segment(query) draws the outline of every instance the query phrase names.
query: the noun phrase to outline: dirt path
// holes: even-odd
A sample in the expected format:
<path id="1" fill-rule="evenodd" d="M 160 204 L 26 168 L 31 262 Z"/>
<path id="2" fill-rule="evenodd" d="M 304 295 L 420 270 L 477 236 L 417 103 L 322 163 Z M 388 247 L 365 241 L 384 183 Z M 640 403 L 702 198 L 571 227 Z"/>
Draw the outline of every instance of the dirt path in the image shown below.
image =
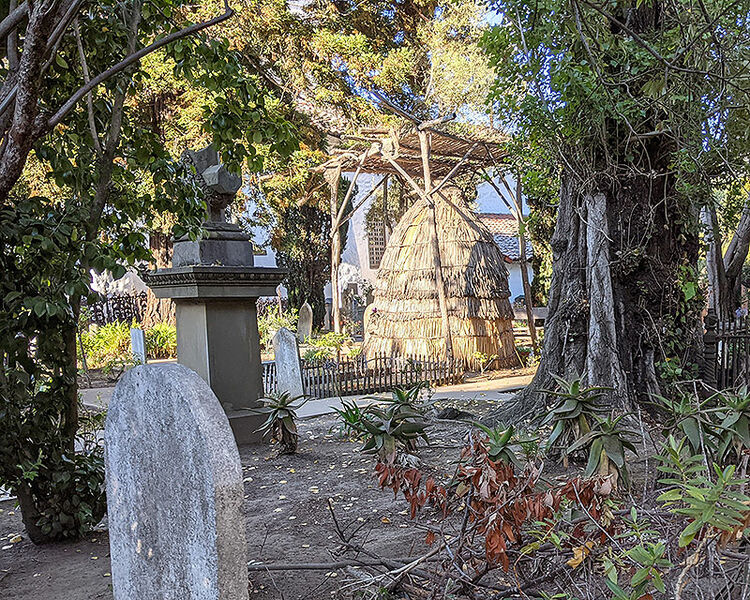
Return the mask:
<path id="1" fill-rule="evenodd" d="M 357 540 L 381 556 L 400 557 L 425 553 L 424 534 L 408 518 L 406 501 L 378 488 L 373 477 L 374 458 L 357 452 L 360 444 L 344 439 L 334 430 L 336 422 L 333 416 L 329 415 L 303 421 L 300 426 L 300 453 L 294 456 L 275 457 L 269 446 L 241 448 L 241 455 L 245 483 L 248 559 L 262 562 L 315 563 L 333 561 L 338 544 L 327 504 L 327 498 L 332 498 L 337 516 L 342 525 L 358 528 Z M 36 547 L 26 539 L 11 543 L 23 530 L 20 515 L 11 502 L 2 502 L 0 507 L 0 597 L 4 600 L 87 600 L 112 598 L 107 531 L 95 531 L 80 542 Z M 340 589 L 345 575 L 343 571 L 304 571 L 292 573 L 278 571 L 273 573 L 251 572 L 249 584 L 252 598 L 280 600 L 308 600 L 347 597 Z M 421 448 L 420 455 L 428 472 L 435 465 L 442 465 L 436 474 L 447 473 L 458 454 L 466 424 L 441 422 L 430 432 L 433 446 Z M 459 405 L 463 409 L 480 415 L 491 407 L 490 403 L 477 400 Z M 425 523 L 434 517 L 428 509 L 417 520 Z"/>

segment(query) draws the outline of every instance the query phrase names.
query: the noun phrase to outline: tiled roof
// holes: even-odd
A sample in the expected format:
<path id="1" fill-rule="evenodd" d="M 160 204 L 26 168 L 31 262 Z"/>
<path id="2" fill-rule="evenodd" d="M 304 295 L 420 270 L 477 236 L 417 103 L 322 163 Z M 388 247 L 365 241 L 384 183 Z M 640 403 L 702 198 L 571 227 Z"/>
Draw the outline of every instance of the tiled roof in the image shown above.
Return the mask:
<path id="1" fill-rule="evenodd" d="M 505 256 L 512 261 L 516 261 L 520 259 L 520 251 L 518 237 L 513 235 L 494 234 L 493 236 L 496 243 Z M 533 256 L 533 248 L 530 242 L 526 240 L 526 254 L 529 261 Z"/>
<path id="2" fill-rule="evenodd" d="M 479 215 L 482 221 L 488 228 L 493 235 L 495 241 L 505 256 L 513 261 L 519 260 L 520 256 L 520 252 L 518 240 L 518 225 L 514 216 L 510 214 L 490 213 L 483 213 Z M 531 259 L 533 255 L 533 247 L 527 239 L 526 246 L 527 259 Z"/>
<path id="3" fill-rule="evenodd" d="M 481 213 L 479 216 L 482 221 L 488 228 L 493 235 L 499 234 L 517 236 L 518 234 L 518 228 L 516 220 L 514 216 L 510 214 L 488 213 Z"/>

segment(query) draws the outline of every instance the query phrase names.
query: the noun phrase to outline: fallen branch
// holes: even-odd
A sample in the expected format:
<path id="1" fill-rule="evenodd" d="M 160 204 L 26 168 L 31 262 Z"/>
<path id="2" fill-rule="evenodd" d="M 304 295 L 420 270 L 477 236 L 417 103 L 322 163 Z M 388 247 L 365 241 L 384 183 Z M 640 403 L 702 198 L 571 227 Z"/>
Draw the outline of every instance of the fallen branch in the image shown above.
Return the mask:
<path id="1" fill-rule="evenodd" d="M 307 570 L 323 570 L 330 571 L 343 568 L 357 566 L 371 567 L 372 566 L 391 566 L 394 562 L 403 563 L 398 570 L 403 570 L 412 569 L 415 565 L 430 559 L 423 556 L 418 557 L 381 559 L 365 560 L 356 558 L 334 562 L 320 563 L 268 563 L 268 564 L 249 562 L 247 566 L 249 571 L 284 571 Z"/>

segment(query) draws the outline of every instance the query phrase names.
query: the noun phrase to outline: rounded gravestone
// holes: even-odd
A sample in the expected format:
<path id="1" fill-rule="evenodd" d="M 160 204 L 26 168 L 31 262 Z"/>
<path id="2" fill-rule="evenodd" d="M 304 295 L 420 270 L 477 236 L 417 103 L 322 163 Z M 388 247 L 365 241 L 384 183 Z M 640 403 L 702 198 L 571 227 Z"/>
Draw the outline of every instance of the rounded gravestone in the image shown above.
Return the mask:
<path id="1" fill-rule="evenodd" d="M 117 385 L 109 406 L 105 429 L 106 467 L 112 574 L 115 600 L 244 600 L 248 599 L 246 557 L 245 525 L 242 513 L 243 487 L 239 454 L 225 413 L 213 392 L 197 374 L 182 365 L 141 365 L 126 372 Z"/>

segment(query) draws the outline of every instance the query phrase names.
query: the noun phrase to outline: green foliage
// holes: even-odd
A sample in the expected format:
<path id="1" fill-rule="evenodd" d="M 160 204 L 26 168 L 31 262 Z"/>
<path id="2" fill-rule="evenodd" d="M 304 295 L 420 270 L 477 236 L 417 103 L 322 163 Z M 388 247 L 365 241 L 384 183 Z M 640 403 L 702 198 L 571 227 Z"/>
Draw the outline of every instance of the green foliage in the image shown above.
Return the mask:
<path id="1" fill-rule="evenodd" d="M 325 299 L 324 288 L 330 274 L 332 240 L 330 206 L 330 188 L 322 175 L 312 169 L 326 160 L 326 153 L 303 144 L 301 148 L 287 159 L 269 159 L 267 168 L 273 172 L 253 189 L 253 200 L 257 208 L 255 216 L 258 224 L 266 227 L 271 231 L 268 243 L 275 252 L 278 265 L 289 270 L 284 282 L 288 291 L 290 307 L 298 309 L 307 301 L 313 310 L 313 324 L 321 324 L 325 314 Z M 339 181 L 339 205 L 343 200 L 350 184 L 343 176 Z M 348 228 L 347 223 L 339 229 L 343 250 L 346 245 Z M 315 144 L 323 143 L 318 139 Z"/>
<path id="2" fill-rule="evenodd" d="M 262 431 L 264 436 L 270 434 L 273 442 L 279 443 L 279 454 L 292 454 L 296 453 L 298 443 L 297 418 L 296 411 L 308 401 L 303 395 L 293 397 L 289 392 L 275 393 L 258 400 L 264 405 L 260 408 L 252 409 L 253 413 L 268 415 L 266 420 L 257 430 Z"/>
<path id="3" fill-rule="evenodd" d="M 392 404 L 385 409 L 372 405 L 363 411 L 360 423 L 357 427 L 359 432 L 364 436 L 365 441 L 361 449 L 363 452 L 377 454 L 380 461 L 389 464 L 395 462 L 399 449 L 411 454 L 415 449 L 419 438 L 429 441 L 426 433 L 429 423 L 422 418 L 420 413 L 411 409 L 401 407 L 397 404 Z"/>
<path id="4" fill-rule="evenodd" d="M 331 407 L 338 416 L 339 424 L 339 429 L 342 436 L 347 436 L 351 438 L 362 436 L 361 425 L 363 415 L 363 411 L 354 400 L 347 401 L 346 399 L 342 399 L 342 408 Z"/>
<path id="5" fill-rule="evenodd" d="M 131 352 L 131 344 L 130 329 L 137 326 L 136 322 L 130 323 L 117 321 L 80 332 L 81 344 L 86 355 L 87 365 L 90 369 L 101 369 L 108 374 L 118 375 L 121 371 L 134 364 Z M 163 321 L 144 331 L 148 358 L 162 359 L 174 358 L 176 354 L 176 327 Z"/>
<path id="6" fill-rule="evenodd" d="M 270 309 L 258 317 L 258 327 L 261 344 L 264 349 L 270 349 L 272 344 L 273 337 L 277 331 L 283 327 L 292 331 L 296 331 L 298 316 L 298 311 L 294 310 L 283 311 L 280 315 L 278 310 Z"/>
<path id="7" fill-rule="evenodd" d="M 372 404 L 361 410 L 352 403 L 348 404 L 344 403 L 344 409 L 336 411 L 344 429 L 352 434 L 364 437 L 363 452 L 377 454 L 381 462 L 391 464 L 395 463 L 399 451 L 412 452 L 416 449 L 417 440 L 421 438 L 428 442 L 426 431 L 430 424 L 424 418 L 424 414 L 429 405 L 420 401 L 419 396 L 425 384 L 420 384 L 407 389 L 395 389 L 390 399 L 384 401 L 388 404 L 384 407 Z M 371 400 L 382 401 L 382 399 L 372 398 Z"/>
<path id="8" fill-rule="evenodd" d="M 518 458 L 514 449 L 515 441 L 514 437 L 515 429 L 513 426 L 506 426 L 500 423 L 493 428 L 475 422 L 471 424 L 485 433 L 488 437 L 487 445 L 489 458 L 494 461 L 500 460 L 506 464 L 521 468 L 522 465 Z"/>
<path id="9" fill-rule="evenodd" d="M 148 356 L 155 359 L 166 359 L 176 357 L 177 343 L 176 326 L 166 322 L 160 322 L 155 324 L 145 331 L 146 345 Z"/>
<path id="10" fill-rule="evenodd" d="M 674 513 L 688 517 L 691 521 L 681 533 L 679 539 L 679 546 L 684 547 L 690 544 L 697 535 L 706 528 L 730 534 L 729 539 L 738 531 L 743 530 L 750 517 L 750 498 L 736 488 L 747 480 L 735 477 L 735 466 L 731 465 L 721 468 L 717 463 L 713 463 L 714 482 L 709 478 L 703 457 L 696 455 L 685 455 L 685 440 L 678 442 L 670 435 L 664 448 L 664 452 L 659 458 L 662 464 L 657 468 L 668 476 L 658 481 L 672 487 L 660 495 L 658 499 Z"/>
<path id="11" fill-rule="evenodd" d="M 625 554 L 629 559 L 638 565 L 629 582 L 631 589 L 629 593 L 618 585 L 617 572 L 612 570 L 608 571 L 608 577 L 605 581 L 607 585 L 614 594 L 614 600 L 638 600 L 651 595 L 648 590 L 653 589 L 663 594 L 666 588 L 662 576 L 664 571 L 674 566 L 666 557 L 666 547 L 664 543 L 657 543 L 642 543 L 628 550 Z"/>
<path id="12" fill-rule="evenodd" d="M 69 300 L 70 295 L 85 294 L 88 289 L 88 275 L 77 260 L 80 253 L 91 251 L 92 244 L 81 239 L 79 215 L 72 210 L 59 214 L 49 211 L 45 198 L 17 196 L 0 210 L 0 331 L 0 484 L 18 496 L 29 537 L 36 542 L 74 537 L 97 524 L 104 510 L 101 449 L 92 448 L 74 452 L 77 427 L 75 349 L 77 315 Z"/>
<path id="13" fill-rule="evenodd" d="M 205 208 L 203 193 L 190 178 L 188 168 L 171 154 L 156 122 L 146 66 L 138 62 L 94 88 L 88 101 L 77 104 L 59 127 L 37 141 L 29 168 L 0 209 L 0 250 L 2 265 L 0 325 L 0 483 L 18 496 L 27 530 L 34 541 L 75 537 L 101 515 L 95 501 L 82 495 L 89 485 L 99 489 L 101 462 L 95 454 L 74 453 L 77 426 L 76 357 L 76 328 L 81 300 L 89 295 L 89 269 L 111 272 L 116 279 L 124 274 L 126 267 L 151 258 L 145 231 L 162 227 L 165 221 L 175 223 L 174 236 L 198 235 Z M 219 38 L 201 34 L 168 45 L 158 54 L 182 90 L 201 91 L 204 102 L 194 125 L 208 132 L 230 168 L 238 170 L 242 164 L 257 170 L 264 164 L 260 152 L 288 154 L 295 146 L 294 131 L 279 111 L 279 102 L 264 86 L 250 62 Z M 81 5 L 74 26 L 67 28 L 45 73 L 38 114 L 52 115 L 85 80 L 75 33 L 78 29 L 89 72 L 95 74 L 104 72 L 127 55 L 184 26 L 194 14 L 193 5 L 165 0 L 146 3 L 109 0 Z M 171 344 L 169 331 L 159 329 L 157 347 Z M 113 332 L 105 353 L 122 340 Z M 85 506 L 75 518 L 70 515 L 71 506 Z M 37 463 L 43 466 L 35 471 L 26 468 Z"/>
<path id="14" fill-rule="evenodd" d="M 676 401 L 657 395 L 657 399 L 666 407 L 668 417 L 664 425 L 665 435 L 679 433 L 688 443 L 694 454 L 706 454 L 722 466 L 731 461 L 738 462 L 750 445 L 750 395 L 746 387 L 724 390 L 702 401 L 698 400 L 692 393 L 682 392 Z"/>
<path id="15" fill-rule="evenodd" d="M 608 417 L 604 419 L 597 417 L 597 422 L 593 429 L 582 436 L 567 448 L 566 453 L 572 454 L 581 449 L 588 448 L 589 456 L 584 475 L 590 478 L 596 471 L 601 476 L 616 475 L 615 483 L 620 478 L 629 488 L 630 482 L 626 463 L 625 449 L 637 454 L 637 449 L 628 438 L 636 438 L 640 436 L 637 432 L 623 428 L 619 424 L 626 415 L 622 415 L 616 418 Z"/>
<path id="16" fill-rule="evenodd" d="M 121 370 L 133 364 L 131 352 L 130 323 L 117 321 L 98 327 L 94 327 L 80 333 L 80 341 L 86 356 L 87 366 L 92 369 L 102 369 L 106 374 Z"/>
<path id="17" fill-rule="evenodd" d="M 584 435 L 590 432 L 592 423 L 600 411 L 596 401 L 607 392 L 610 388 L 591 386 L 584 386 L 580 377 L 568 380 L 552 375 L 559 386 L 557 391 L 542 390 L 560 399 L 557 406 L 542 419 L 542 425 L 552 424 L 552 431 L 547 441 L 547 450 L 555 448 L 565 457 L 571 445 Z"/>
<path id="18" fill-rule="evenodd" d="M 429 399 L 431 395 L 429 382 L 420 382 L 408 388 L 396 388 L 392 390 L 390 398 L 381 399 L 379 400 L 390 404 L 402 410 L 416 412 L 422 415 L 435 403 Z"/>
<path id="19" fill-rule="evenodd" d="M 303 358 L 308 361 L 328 360 L 339 356 L 344 345 L 351 341 L 349 336 L 343 333 L 329 332 L 313 338 L 309 338 L 305 341 L 310 347 L 305 353 Z"/>
<path id="20" fill-rule="evenodd" d="M 718 432 L 717 458 L 720 464 L 724 464 L 729 460 L 739 463 L 742 457 L 750 448 L 750 394 L 747 387 L 743 386 L 737 390 L 725 390 L 717 394 L 718 405 L 715 412 Z"/>

